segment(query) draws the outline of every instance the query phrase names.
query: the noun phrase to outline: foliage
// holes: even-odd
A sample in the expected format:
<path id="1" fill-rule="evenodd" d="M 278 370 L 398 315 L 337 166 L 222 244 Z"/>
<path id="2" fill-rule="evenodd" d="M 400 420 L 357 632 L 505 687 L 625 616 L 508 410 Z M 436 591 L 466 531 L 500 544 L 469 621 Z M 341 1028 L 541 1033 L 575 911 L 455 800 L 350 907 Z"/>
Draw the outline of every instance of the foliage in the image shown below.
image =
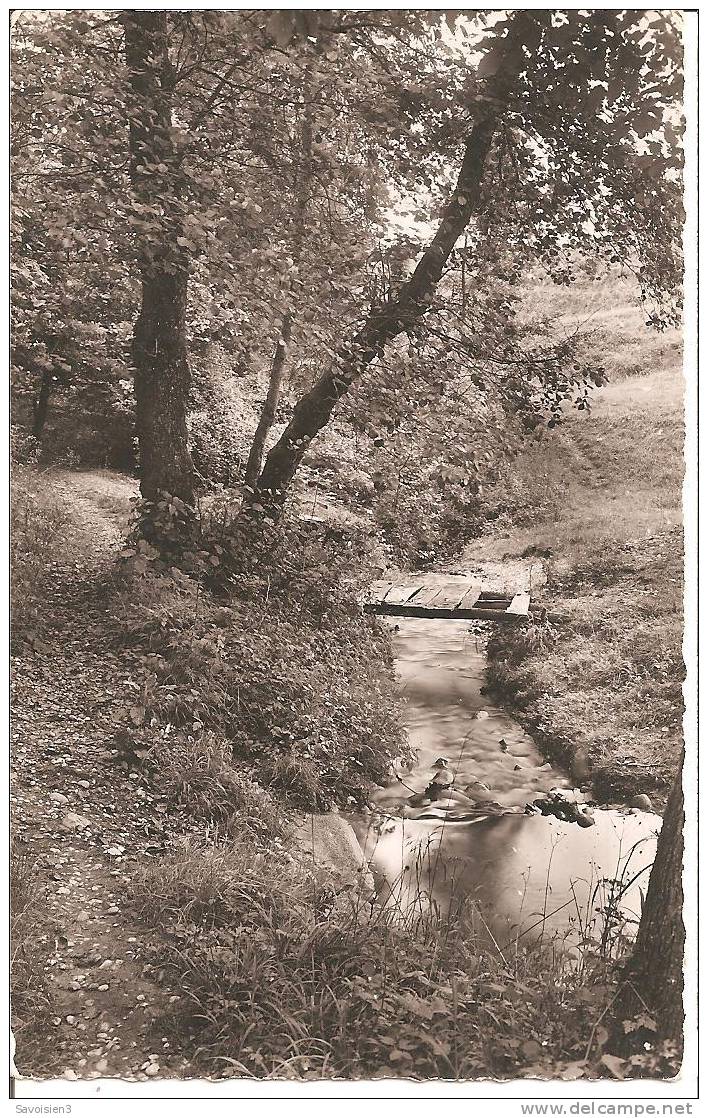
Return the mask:
<path id="1" fill-rule="evenodd" d="M 596 792 L 614 800 L 645 791 L 662 798 L 671 783 L 680 751 L 683 705 L 682 499 L 683 381 L 680 367 L 655 370 L 649 380 L 615 380 L 589 416 L 571 419 L 561 434 L 533 441 L 488 495 L 497 514 L 494 533 L 479 541 L 480 554 L 544 556 L 549 582 L 535 600 L 537 618 L 528 626 L 495 634 L 489 648 L 491 678 L 505 698 L 512 700 L 540 742 L 567 761 L 580 760 L 579 772 L 592 767 Z"/>
<path id="2" fill-rule="evenodd" d="M 650 551 L 639 545 L 611 550 L 605 545 L 591 562 L 577 566 L 564 578 L 552 573 L 543 600 L 552 607 L 547 615 L 514 632 L 495 634 L 490 644 L 490 680 L 496 689 L 524 712 L 524 718 L 538 739 L 571 766 L 581 755 L 592 771 L 594 793 L 607 799 L 629 799 L 638 792 L 665 795 L 673 777 L 681 736 L 683 666 L 681 656 L 680 551 L 675 533 L 653 539 Z M 562 608 L 557 603 L 565 598 L 572 603 Z"/>
<path id="3" fill-rule="evenodd" d="M 10 502 L 10 574 L 11 614 L 13 637 L 20 639 L 33 639 L 45 616 L 46 593 L 52 576 L 52 565 L 59 556 L 69 518 L 66 506 L 51 483 L 47 481 L 41 470 L 19 461 L 12 468 Z M 22 459 L 34 453 L 33 445 L 21 438 L 13 440 L 13 449 Z"/>
<path id="4" fill-rule="evenodd" d="M 168 573 L 135 574 L 115 613 L 125 640 L 139 650 L 145 673 L 140 701 L 130 710 L 131 733 L 145 743 L 152 743 L 167 726 L 178 738 L 162 737 L 158 753 L 175 749 L 178 766 L 186 748 L 178 739 L 214 734 L 267 786 L 282 790 L 296 805 L 320 809 L 363 800 L 371 783 L 382 779 L 401 746 L 388 644 L 375 622 L 361 615 L 349 573 L 356 545 L 343 546 L 340 532 L 329 538 L 302 525 L 274 529 L 269 537 L 259 533 L 260 547 L 226 530 L 215 512 L 207 529 L 220 532 L 181 557 L 191 575 L 175 567 Z M 129 556 L 129 562 L 165 567 L 156 549 L 153 558 L 143 560 L 145 551 Z M 220 588 L 219 598 L 207 588 L 214 580 Z"/>
<path id="5" fill-rule="evenodd" d="M 521 345 L 508 292 L 530 264 L 539 265 L 563 288 L 587 259 L 637 275 L 649 324 L 662 327 L 676 316 L 671 304 L 679 288 L 681 200 L 680 39 L 676 13 L 570 12 L 501 15 L 384 10 L 379 12 L 313 13 L 308 34 L 292 13 L 169 12 L 170 94 L 174 107 L 174 166 L 168 176 L 157 162 L 139 173 L 151 179 L 152 206 L 132 188 L 126 158 L 129 109 L 120 20 L 82 12 L 22 13 L 14 22 L 13 158 L 16 199 L 16 392 L 37 404 L 43 386 L 81 408 L 87 391 L 111 403 L 128 362 L 127 341 L 137 307 L 136 263 L 144 249 L 161 244 L 169 220 L 179 225 L 179 248 L 191 262 L 188 326 L 193 353 L 217 339 L 238 365 L 269 361 L 285 313 L 293 316 L 290 394 L 303 392 L 338 351 L 344 336 L 400 289 L 429 233 L 465 141 L 488 106 L 488 95 L 509 36 L 521 34 L 523 65 L 497 121 L 472 224 L 450 256 L 448 273 L 419 320 L 404 331 L 414 356 L 397 352 L 374 386 L 350 405 L 355 423 L 391 443 L 392 459 L 405 435 L 419 426 L 423 451 L 427 418 L 420 398 L 439 381 L 460 392 L 445 366 L 458 364 L 478 381 L 471 407 L 457 408 L 466 429 L 437 449 L 440 466 L 433 477 L 418 478 L 435 494 L 446 477 L 443 502 L 454 516 L 486 469 L 470 443 L 493 432 L 496 413 L 535 400 L 554 410 L 569 395 L 583 404 L 598 367 L 589 355 L 577 363 L 564 343 L 538 350 Z M 296 229 L 303 73 L 311 87 L 312 161 L 306 228 Z M 209 440 L 206 411 L 199 405 L 192 432 L 207 476 L 232 484 L 228 437 Z"/>
<path id="6" fill-rule="evenodd" d="M 652 1042 L 641 1056 L 628 1061 L 603 1054 L 608 1032 L 600 1023 L 615 994 L 613 972 L 600 962 L 591 973 L 568 966 L 568 960 L 546 947 L 514 945 L 504 953 L 474 933 L 464 911 L 455 917 L 430 912 L 404 918 L 356 898 L 350 906 L 333 906 L 333 891 L 323 870 L 313 873 L 286 852 L 241 841 L 222 848 L 188 846 L 157 866 L 145 869 L 132 885 L 132 897 L 145 921 L 164 930 L 165 941 L 159 957 L 179 981 L 185 994 L 163 1017 L 161 1026 L 180 1048 L 197 1043 L 202 1074 L 221 1077 L 247 1076 L 301 1079 L 392 1077 L 462 1079 L 485 1077 L 602 1078 L 662 1074 L 666 1058 Z"/>
<path id="7" fill-rule="evenodd" d="M 226 841 L 230 835 L 250 834 L 276 841 L 283 832 L 285 817 L 283 806 L 244 769 L 243 763 L 235 760 L 231 744 L 211 732 L 207 731 L 196 737 L 175 734 L 161 736 L 148 754 L 148 763 L 152 771 L 154 785 L 170 803 L 182 806 L 193 819 L 217 829 Z"/>
<path id="8" fill-rule="evenodd" d="M 45 968 L 50 953 L 49 948 L 50 931 L 46 923 L 46 898 L 37 867 L 26 853 L 20 852 L 16 847 L 10 851 L 10 893 L 11 945 L 10 976 L 12 999 L 12 1029 L 17 1047 L 21 1050 L 25 1063 L 34 1067 L 41 1068 L 49 1032 L 48 1021 L 52 1003 L 45 976 Z"/>

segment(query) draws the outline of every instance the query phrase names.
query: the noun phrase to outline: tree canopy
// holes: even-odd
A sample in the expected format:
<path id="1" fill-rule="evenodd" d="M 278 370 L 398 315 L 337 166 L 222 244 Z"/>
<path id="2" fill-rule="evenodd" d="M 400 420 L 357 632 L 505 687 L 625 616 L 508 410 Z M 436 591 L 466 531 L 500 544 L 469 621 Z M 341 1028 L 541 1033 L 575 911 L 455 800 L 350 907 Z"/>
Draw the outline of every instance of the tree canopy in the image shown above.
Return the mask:
<path id="1" fill-rule="evenodd" d="M 141 379 L 129 337 L 150 270 L 158 261 L 161 287 L 174 271 L 184 276 L 184 369 L 181 408 L 189 414 L 188 356 L 216 341 L 244 365 L 268 368 L 286 322 L 288 400 L 300 397 L 285 431 L 270 450 L 256 490 L 282 499 L 305 451 L 345 394 L 353 423 L 382 435 L 417 428 L 422 400 L 470 397 L 468 440 L 450 440 L 459 453 L 440 468 L 474 480 L 476 461 L 469 444 L 498 408 L 555 419 L 564 400 L 587 406 L 586 387 L 602 379 L 602 367 L 573 360 L 572 340 L 517 327 L 515 288 L 529 266 L 545 268 L 562 289 L 582 265 L 621 267 L 637 276 L 649 323 L 660 328 L 676 318 L 681 276 L 681 44 L 677 13 L 641 11 L 277 11 L 167 12 L 147 25 L 140 15 L 76 11 L 21 14 L 13 30 L 15 327 L 13 355 L 18 392 L 31 396 L 39 431 L 48 397 L 60 392 L 113 391 L 132 363 Z M 172 427 L 186 447 L 147 489 L 193 494 L 186 420 Z M 145 481 L 155 431 L 138 407 Z M 144 36 L 142 57 L 131 45 L 131 26 Z M 306 161 L 301 144 L 305 119 L 310 136 Z"/>

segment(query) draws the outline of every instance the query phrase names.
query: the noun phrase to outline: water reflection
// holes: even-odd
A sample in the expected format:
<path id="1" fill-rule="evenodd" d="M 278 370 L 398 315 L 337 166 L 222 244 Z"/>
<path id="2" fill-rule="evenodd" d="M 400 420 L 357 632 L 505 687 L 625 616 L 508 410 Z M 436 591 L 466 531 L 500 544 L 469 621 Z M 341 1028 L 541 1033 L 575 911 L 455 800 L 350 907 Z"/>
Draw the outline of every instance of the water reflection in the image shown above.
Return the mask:
<path id="1" fill-rule="evenodd" d="M 467 897 L 472 920 L 501 947 L 513 940 L 557 937 L 575 946 L 589 939 L 600 941 L 611 920 L 631 936 L 638 922 L 661 819 L 652 813 L 594 809 L 595 825 L 586 829 L 551 817 L 523 814 L 524 805 L 553 788 L 571 788 L 565 772 L 544 762 L 532 739 L 504 712 L 490 704 L 482 693 L 485 663 L 483 639 L 472 632 L 468 621 L 410 619 L 396 619 L 394 642 L 410 741 L 417 753 L 416 765 L 402 776 L 407 787 L 397 781 L 376 793 L 374 814 L 354 824 L 390 903 L 406 911 L 434 903 L 444 910 Z M 440 801 L 413 813 L 407 805 L 413 792 L 423 791 L 439 757 L 447 757 L 458 790 L 469 793 L 472 800 L 492 799 L 516 814 L 485 818 L 456 804 Z"/>

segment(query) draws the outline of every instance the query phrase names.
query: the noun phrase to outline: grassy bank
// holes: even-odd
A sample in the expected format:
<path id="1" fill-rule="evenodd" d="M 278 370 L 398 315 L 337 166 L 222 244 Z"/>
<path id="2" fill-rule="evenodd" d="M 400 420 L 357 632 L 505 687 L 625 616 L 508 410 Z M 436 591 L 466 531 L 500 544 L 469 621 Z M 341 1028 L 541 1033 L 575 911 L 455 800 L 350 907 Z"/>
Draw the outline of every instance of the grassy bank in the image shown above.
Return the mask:
<path id="1" fill-rule="evenodd" d="M 46 847 L 13 862 L 13 1015 L 21 1069 L 43 1075 L 199 1076 L 460 1078 L 538 1076 L 571 1078 L 617 1074 L 659 1075 L 668 1067 L 660 1049 L 635 1056 L 631 1064 L 605 1062 L 606 1032 L 592 1027 L 614 997 L 619 942 L 606 944 L 581 969 L 569 969 L 562 950 L 479 939 L 464 908 L 452 917 L 434 911 L 402 921 L 371 903 L 366 893 L 343 891 L 327 865 L 312 866 L 292 842 L 293 819 L 302 808 L 348 807 L 363 799 L 401 746 L 388 653 L 375 624 L 357 611 L 355 570 L 367 572 L 354 538 L 333 540 L 327 527 L 294 526 L 245 564 L 223 541 L 194 555 L 195 565 L 229 567 L 230 595 L 210 581 L 158 569 L 115 580 L 108 497 L 100 496 L 92 532 L 73 534 L 76 548 L 96 540 L 99 524 L 106 525 L 105 561 L 95 553 L 71 596 L 99 587 L 90 617 L 91 647 L 82 653 L 81 694 L 93 678 L 89 707 L 105 703 L 109 677 L 126 679 L 97 732 L 90 718 L 78 753 L 93 788 L 79 801 L 87 822 L 113 846 L 104 867 L 93 843 L 61 834 L 74 859 L 70 890 L 53 855 L 57 823 L 47 823 Z M 85 640 L 86 606 L 74 610 L 52 598 L 50 614 L 61 612 L 57 638 Z M 46 499 L 73 523 L 88 476 L 78 474 L 75 500 L 65 504 L 55 488 Z M 18 772 L 21 797 L 33 815 L 47 804 L 44 791 Z M 50 647 L 44 688 L 66 693 L 54 646 Z M 141 801 L 160 813 L 159 838 L 142 835 Z M 86 925 L 91 904 L 107 904 L 121 871 L 120 902 Z M 33 934 L 50 913 L 55 918 L 64 942 Z M 70 760 L 61 798 L 73 807 L 77 784 Z M 120 969 L 86 974 L 103 955 Z M 17 816 L 22 835 L 36 835 L 37 825 Z M 46 653 L 28 653 L 35 672 Z M 70 715 L 84 717 L 72 691 Z M 74 570 L 82 555 L 76 549 L 67 558 Z"/>
<path id="2" fill-rule="evenodd" d="M 528 555 L 544 562 L 548 583 L 534 601 L 534 620 L 522 629 L 497 633 L 490 644 L 490 682 L 511 703 L 542 745 L 571 765 L 579 782 L 591 775 L 597 795 L 608 800 L 622 800 L 636 793 L 649 793 L 660 805 L 675 772 L 681 745 L 683 659 L 682 570 L 683 384 L 676 340 L 636 328 L 634 308 L 618 299 L 613 307 L 602 301 L 595 317 L 615 379 L 597 394 L 590 415 L 571 414 L 560 430 L 545 432 L 530 443 L 486 497 L 497 518 L 493 529 L 474 552 L 484 557 Z"/>
<path id="3" fill-rule="evenodd" d="M 325 867 L 314 877 L 284 852 L 240 841 L 225 847 L 189 848 L 134 881 L 133 892 L 145 922 L 165 929 L 158 962 L 183 992 L 161 1019 L 159 1028 L 175 1048 L 193 1053 L 193 1070 L 206 1077 L 248 1076 L 298 1079 L 399 1077 L 457 1079 L 527 1077 L 566 1078 L 667 1074 L 663 1049 L 644 1051 L 627 1062 L 603 1055 L 608 1031 L 594 1027 L 616 991 L 612 948 L 575 970 L 559 946 L 495 942 L 475 936 L 464 908 L 451 919 L 432 912 L 402 920 L 361 900 L 348 907 L 332 906 Z M 627 1022 L 627 1033 L 639 1028 L 640 1020 Z"/>

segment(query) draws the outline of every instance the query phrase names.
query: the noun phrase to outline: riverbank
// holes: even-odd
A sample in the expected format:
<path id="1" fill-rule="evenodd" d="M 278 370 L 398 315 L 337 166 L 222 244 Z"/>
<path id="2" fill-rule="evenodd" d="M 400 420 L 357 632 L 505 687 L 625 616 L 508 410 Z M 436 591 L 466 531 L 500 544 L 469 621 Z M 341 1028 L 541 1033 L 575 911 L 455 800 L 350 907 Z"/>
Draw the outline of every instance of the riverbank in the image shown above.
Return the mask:
<path id="1" fill-rule="evenodd" d="M 603 1035 L 592 1028 L 616 991 L 613 961 L 607 954 L 572 971 L 542 946 L 512 943 L 501 952 L 464 919 L 433 912 L 402 922 L 370 902 L 369 886 L 332 871 L 332 856 L 309 859 L 300 810 L 357 804 L 399 751 L 390 665 L 375 622 L 360 618 L 354 585 L 344 585 L 319 536 L 286 546 L 297 566 L 285 568 L 275 552 L 240 581 L 238 598 L 228 607 L 171 577 L 142 575 L 123 593 L 111 574 L 135 484 L 117 474 L 66 471 L 43 474 L 21 515 L 34 532 L 16 539 L 44 561 L 41 602 L 26 596 L 14 653 L 13 1021 L 19 1073 L 38 1077 L 147 1079 L 244 1076 L 310 1079 L 345 1077 L 476 1078 L 605 1076 Z M 650 1052 L 631 1074 L 661 1074 L 664 1068 Z M 352 612 L 338 611 L 344 594 Z"/>
<path id="2" fill-rule="evenodd" d="M 682 738 L 683 551 L 681 489 L 683 474 L 683 383 L 680 369 L 674 365 L 644 376 L 621 379 L 601 391 L 589 416 L 572 415 L 562 429 L 533 442 L 488 498 L 504 509 L 491 533 L 470 551 L 472 559 L 527 555 L 543 561 L 548 581 L 532 602 L 532 618 L 523 627 L 495 632 L 490 643 L 489 682 L 500 701 L 510 703 L 522 723 L 549 754 L 570 767 L 579 784 L 592 779 L 595 794 L 605 802 L 625 802 L 638 794 L 648 794 L 657 808 L 663 805 L 680 757 Z"/>

